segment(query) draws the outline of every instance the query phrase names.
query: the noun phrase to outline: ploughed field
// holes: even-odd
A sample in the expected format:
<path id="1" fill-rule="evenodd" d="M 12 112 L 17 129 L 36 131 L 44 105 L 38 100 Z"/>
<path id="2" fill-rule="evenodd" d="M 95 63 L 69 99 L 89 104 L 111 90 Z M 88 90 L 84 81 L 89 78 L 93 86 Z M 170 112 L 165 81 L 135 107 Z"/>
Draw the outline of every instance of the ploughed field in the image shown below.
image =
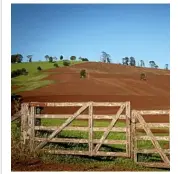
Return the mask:
<path id="1" fill-rule="evenodd" d="M 51 69 L 46 71 L 50 74 L 42 80 L 53 80 L 55 83 L 30 91 L 20 92 L 19 94 L 23 96 L 25 102 L 32 102 L 30 101 L 39 102 L 86 102 L 90 101 L 101 102 L 119 102 L 130 101 L 132 109 L 144 110 L 159 109 L 170 109 L 170 71 L 166 70 L 153 69 L 149 68 L 134 67 L 115 64 L 100 63 L 92 62 L 88 62 L 86 63 L 78 64 L 67 67 L 62 67 Z M 76 112 L 74 108 L 68 109 L 70 108 L 46 108 L 45 111 L 47 113 L 59 113 L 59 111 L 66 114 L 72 113 Z M 160 116 L 146 116 L 146 120 L 157 122 L 161 121 L 164 122 L 169 122 L 168 116 Z M 108 113 L 112 114 L 117 112 L 116 108 L 101 108 L 101 107 L 96 110 L 97 114 L 102 114 Z M 80 70 L 84 68 L 87 72 L 87 78 L 80 78 Z M 147 79 L 146 81 L 140 80 L 140 74 L 145 72 Z"/>

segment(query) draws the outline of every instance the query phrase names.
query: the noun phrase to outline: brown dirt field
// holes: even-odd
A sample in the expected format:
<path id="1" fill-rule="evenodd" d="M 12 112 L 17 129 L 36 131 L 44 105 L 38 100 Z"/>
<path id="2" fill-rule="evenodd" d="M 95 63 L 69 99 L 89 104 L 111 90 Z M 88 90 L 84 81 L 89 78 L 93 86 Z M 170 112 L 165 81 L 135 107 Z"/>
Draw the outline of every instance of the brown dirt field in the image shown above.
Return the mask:
<path id="1" fill-rule="evenodd" d="M 49 70 L 46 72 L 50 72 L 49 76 L 45 79 L 54 80 L 56 83 L 31 91 L 22 92 L 20 93 L 24 98 L 24 102 L 38 101 L 41 102 L 85 102 L 89 101 L 102 102 L 118 102 L 131 101 L 131 108 L 140 110 L 147 109 L 169 109 L 170 105 L 170 71 L 157 69 L 145 68 L 126 66 L 115 64 L 100 63 L 92 62 L 77 64 L 70 67 L 63 67 Z M 168 122 L 169 118 L 157 116 L 149 116 L 150 120 Z M 105 113 L 109 112 L 111 114 L 117 110 L 107 108 L 107 111 L 101 108 L 98 110 L 98 114 Z M 87 73 L 87 79 L 81 79 L 79 73 L 81 69 L 86 69 Z M 147 81 L 140 81 L 140 73 L 145 72 L 147 76 Z M 46 111 L 51 113 L 55 113 L 59 111 L 58 108 L 52 108 L 52 110 L 48 109 Z M 67 109 L 67 112 L 73 112 L 74 110 Z M 62 110 L 66 113 L 65 109 Z"/>

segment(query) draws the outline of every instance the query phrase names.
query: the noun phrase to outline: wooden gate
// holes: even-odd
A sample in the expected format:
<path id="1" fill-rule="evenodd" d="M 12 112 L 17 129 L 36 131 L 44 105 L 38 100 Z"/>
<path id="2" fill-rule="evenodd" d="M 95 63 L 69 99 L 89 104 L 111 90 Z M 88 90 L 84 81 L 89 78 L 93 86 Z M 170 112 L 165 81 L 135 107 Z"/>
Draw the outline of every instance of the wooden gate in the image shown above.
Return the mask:
<path id="1" fill-rule="evenodd" d="M 170 168 L 170 163 L 169 156 L 170 150 L 169 148 L 165 149 L 162 147 L 160 141 L 165 142 L 165 141 L 169 142 L 169 123 L 147 123 L 144 118 L 143 116 L 146 115 L 155 115 L 153 116 L 160 115 L 169 115 L 170 111 L 168 110 L 143 110 L 145 111 L 132 110 L 132 142 L 132 157 L 136 163 L 144 166 L 151 167 Z M 147 162 L 138 161 L 138 154 L 159 154 L 163 162 L 151 162 L 147 161 Z M 147 141 L 151 141 L 153 148 L 148 148 L 148 150 L 145 146 L 144 149 L 139 149 L 138 144 L 139 140 L 144 140 L 144 144 Z M 166 129 L 168 130 L 168 132 L 163 134 L 163 136 L 153 135 L 155 134 L 151 131 L 156 128 L 162 131 Z M 143 135 L 137 130 L 139 129 L 143 129 L 146 134 L 147 135 Z"/>
<path id="2" fill-rule="evenodd" d="M 73 154 L 78 155 L 101 156 L 118 156 L 131 157 L 131 148 L 130 125 L 131 121 L 130 114 L 130 102 L 94 102 L 72 103 L 53 103 L 33 102 L 30 103 L 23 103 L 21 112 L 22 116 L 21 120 L 22 134 L 22 142 L 25 144 L 29 142 L 31 151 L 43 151 L 54 154 Z M 73 114 L 36 114 L 36 107 L 81 107 Z M 76 149 L 72 150 L 66 150 L 58 148 L 50 147 L 45 147 L 50 143 L 68 143 L 87 144 L 87 150 L 81 150 Z M 108 115 L 94 114 L 94 107 L 118 107 L 116 115 Z M 66 119 L 62 124 L 53 126 L 36 125 L 36 119 L 61 119 Z M 106 149 L 103 151 L 101 150 L 103 145 L 125 145 L 125 151 L 122 151 L 115 149 L 114 152 Z M 80 137 L 60 137 L 63 131 L 69 131 L 73 132 L 75 131 L 80 132 Z M 77 120 L 87 120 L 88 125 L 84 126 L 70 126 Z M 94 125 L 94 122 L 102 119 L 110 121 L 108 125 L 103 126 L 99 125 L 100 126 Z M 47 137 L 39 136 L 37 135 L 37 131 L 44 131 L 48 132 Z M 107 139 L 112 132 L 117 133 L 114 140 Z M 119 133 L 125 133 L 124 139 L 119 139 Z M 125 125 L 120 127 L 119 122 L 124 119 L 125 121 Z M 98 137 L 96 136 L 98 132 L 104 132 Z M 87 115 L 82 113 L 88 110 Z M 88 135 L 85 137 L 83 132 Z"/>
<path id="3" fill-rule="evenodd" d="M 130 157 L 138 164 L 149 167 L 153 167 L 170 168 L 170 163 L 169 156 L 170 152 L 170 148 L 163 148 L 164 143 L 160 142 L 167 142 L 169 143 L 169 123 L 147 123 L 144 118 L 145 115 L 169 115 L 170 110 L 143 110 L 145 111 L 132 110 L 132 114 L 130 116 L 130 102 L 92 102 L 70 103 L 71 102 L 63 103 L 54 103 L 32 102 L 30 103 L 23 103 L 21 108 L 21 139 L 23 144 L 28 144 L 32 152 L 39 151 L 43 151 L 52 154 L 66 154 L 77 155 L 100 156 L 115 156 Z M 40 107 L 47 107 L 63 108 L 78 107 L 73 114 L 54 114 L 43 114 L 36 111 Z M 94 112 L 101 107 L 111 108 L 116 107 L 116 114 L 99 114 Z M 152 130 L 157 128 L 162 130 L 164 129 L 168 130 L 165 134 L 155 135 Z M 145 161 L 145 153 L 150 159 L 150 154 L 159 155 L 154 156 L 154 162 Z M 52 120 L 56 125 L 46 125 L 42 123 L 46 119 Z M 44 134 L 38 132 L 40 131 L 45 132 Z M 140 145 L 144 147 L 140 150 Z M 138 155 L 142 154 L 141 159 Z M 157 156 L 161 157 L 160 161 Z M 141 144 L 140 141 L 144 141 Z M 159 162 L 155 162 L 156 159 Z M 75 148 L 74 144 L 77 145 Z M 69 147 L 69 149 L 65 149 Z"/>

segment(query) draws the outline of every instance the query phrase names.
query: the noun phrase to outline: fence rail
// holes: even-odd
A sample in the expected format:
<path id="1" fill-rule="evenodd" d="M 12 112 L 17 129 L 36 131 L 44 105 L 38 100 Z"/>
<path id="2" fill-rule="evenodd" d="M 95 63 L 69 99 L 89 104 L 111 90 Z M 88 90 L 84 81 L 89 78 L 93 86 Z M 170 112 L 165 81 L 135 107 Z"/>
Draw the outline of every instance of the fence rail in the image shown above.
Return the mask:
<path id="1" fill-rule="evenodd" d="M 169 110 L 132 110 L 131 112 L 130 102 L 91 102 L 75 102 L 59 103 L 37 102 L 23 103 L 21 107 L 21 138 L 23 144 L 29 144 L 31 151 L 35 152 L 39 150 L 50 153 L 59 154 L 87 155 L 92 156 L 116 156 L 127 157 L 131 158 L 138 164 L 151 167 L 170 167 L 170 161 L 167 155 L 171 154 L 169 149 L 163 149 L 158 141 L 170 142 L 169 135 L 160 136 L 152 134 L 152 129 L 165 129 L 169 130 L 169 123 L 147 123 L 144 119 L 144 115 L 169 115 Z M 78 110 L 73 114 L 45 114 L 37 113 L 36 108 L 40 107 L 78 107 Z M 64 143 L 87 144 L 88 150 L 74 150 L 52 149 L 47 148 L 48 143 Z M 159 154 L 163 162 L 162 163 L 158 162 L 153 163 L 148 162 L 138 161 L 138 154 Z M 94 109 L 97 107 L 118 107 L 117 114 L 94 114 Z M 60 137 L 62 131 L 68 131 L 73 132 L 77 131 L 82 133 L 83 132 L 87 133 L 87 137 L 84 138 L 80 137 Z M 61 119 L 65 120 L 59 125 L 51 126 L 47 126 L 41 125 L 41 119 L 49 119 L 53 120 L 54 118 Z M 125 145 L 125 151 L 101 151 L 102 147 L 106 145 Z M 151 142 L 154 148 L 150 149 L 145 148 L 140 150 L 138 147 L 138 141 L 147 141 Z M 116 133 L 124 133 L 124 139 L 116 138 L 118 139 L 108 139 L 108 137 L 111 132 Z M 94 121 L 106 120 L 109 124 L 106 126 L 94 126 Z M 81 121 L 83 120 L 87 122 L 86 126 L 80 125 L 70 125 L 76 120 Z M 36 133 L 40 131 L 44 131 L 47 132 L 46 137 L 39 137 Z M 118 123 L 122 120 L 125 120 L 125 125 L 115 127 L 116 123 Z M 100 138 L 94 137 L 97 132 L 103 132 Z M 86 110 L 88 110 L 88 114 L 83 114 L 81 113 Z M 140 134 L 140 129 L 142 129 L 145 133 L 146 134 Z"/>

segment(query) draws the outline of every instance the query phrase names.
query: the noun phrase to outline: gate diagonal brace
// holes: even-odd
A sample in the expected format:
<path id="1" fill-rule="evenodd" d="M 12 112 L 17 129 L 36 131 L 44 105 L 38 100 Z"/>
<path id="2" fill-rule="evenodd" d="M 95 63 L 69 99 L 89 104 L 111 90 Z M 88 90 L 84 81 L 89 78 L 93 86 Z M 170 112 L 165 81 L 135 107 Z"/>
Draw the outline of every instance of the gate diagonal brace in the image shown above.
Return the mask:
<path id="1" fill-rule="evenodd" d="M 59 133 L 67 126 L 75 119 L 78 115 L 88 107 L 90 103 L 88 103 L 84 104 L 77 112 L 75 112 L 73 116 L 69 117 L 66 121 L 67 122 L 65 122 L 54 131 L 52 133 L 47 139 L 39 144 L 35 149 L 35 151 L 40 149 L 44 147 L 47 143 Z"/>
<path id="2" fill-rule="evenodd" d="M 93 153 L 97 153 L 99 149 L 103 143 L 105 139 L 106 139 L 110 132 L 113 127 L 117 121 L 120 117 L 120 116 L 123 111 L 125 107 L 125 104 L 121 105 L 121 106 L 119 110 L 116 114 L 116 115 L 112 120 L 109 126 L 108 127 L 107 131 L 105 131 L 103 135 L 100 140 L 100 141 L 95 147 L 93 151 L 95 152 Z"/>
<path id="3" fill-rule="evenodd" d="M 135 114 L 140 123 L 143 124 L 143 127 L 147 135 L 150 136 L 151 139 L 150 139 L 152 143 L 155 147 L 160 155 L 163 161 L 167 164 L 169 164 L 170 161 L 169 160 L 165 153 L 163 151 L 160 145 L 156 139 L 155 138 L 151 130 L 148 126 L 143 117 L 137 112 L 135 113 L 137 114 Z"/>

